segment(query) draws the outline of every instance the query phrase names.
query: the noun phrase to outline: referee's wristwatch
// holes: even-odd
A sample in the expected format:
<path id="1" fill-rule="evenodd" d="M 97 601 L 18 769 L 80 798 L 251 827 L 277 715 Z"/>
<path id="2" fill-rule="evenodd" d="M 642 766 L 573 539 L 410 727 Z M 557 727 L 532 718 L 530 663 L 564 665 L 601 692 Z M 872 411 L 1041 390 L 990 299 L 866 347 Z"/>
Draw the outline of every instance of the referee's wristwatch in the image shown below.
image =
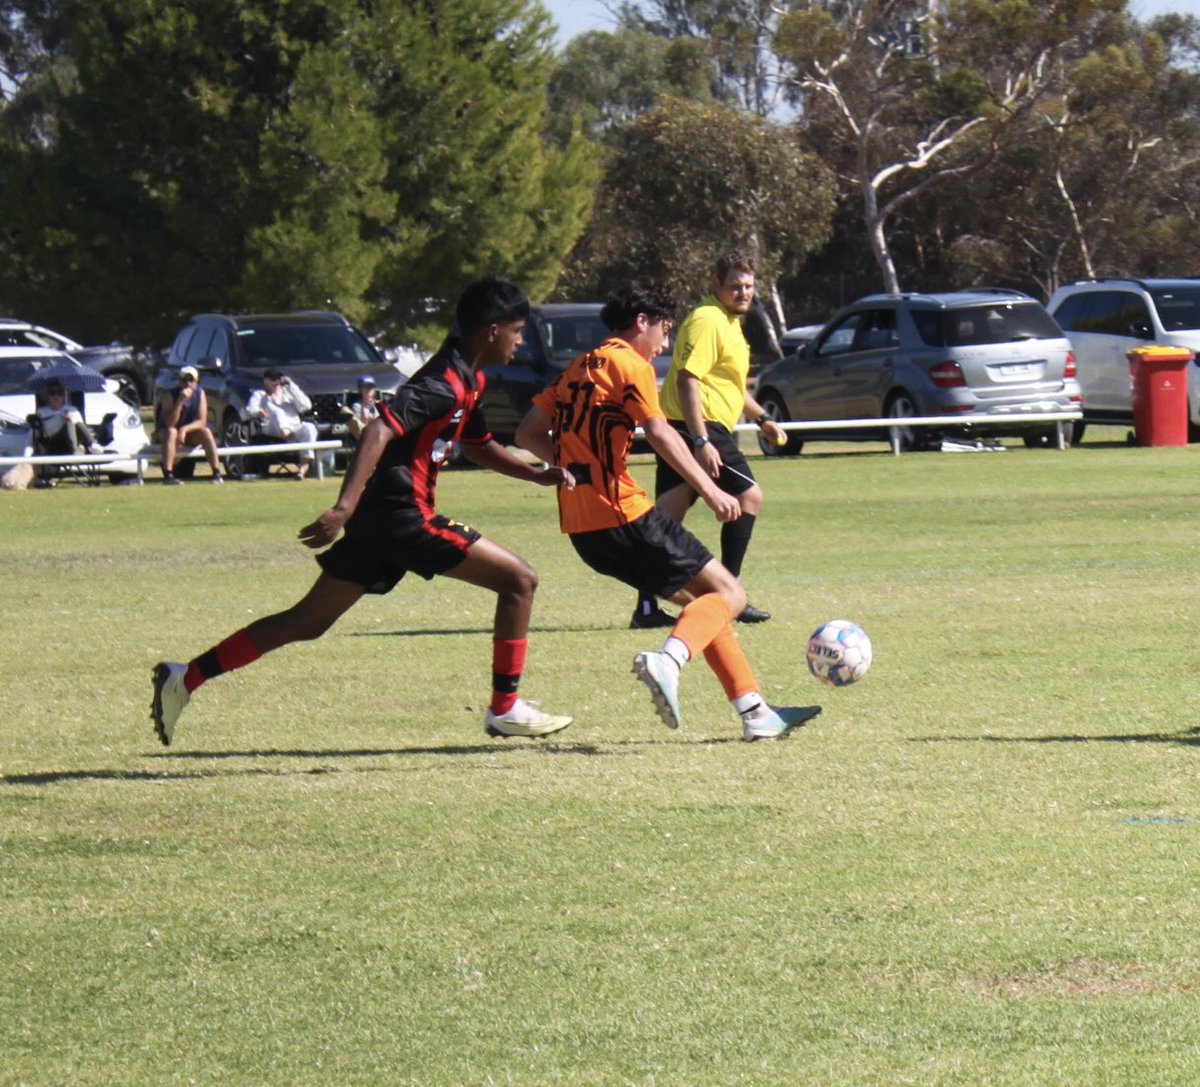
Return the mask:
<path id="1" fill-rule="evenodd" d="M 701 435 L 692 438 L 693 449 L 698 450 L 710 442 L 708 435 Z"/>

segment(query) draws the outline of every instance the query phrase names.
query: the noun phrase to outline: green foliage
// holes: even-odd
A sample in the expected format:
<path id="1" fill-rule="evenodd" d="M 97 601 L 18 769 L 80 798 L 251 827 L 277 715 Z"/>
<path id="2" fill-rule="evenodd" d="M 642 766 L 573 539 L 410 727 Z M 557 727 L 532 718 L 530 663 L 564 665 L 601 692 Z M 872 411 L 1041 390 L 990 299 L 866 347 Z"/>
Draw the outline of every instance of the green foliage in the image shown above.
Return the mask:
<path id="1" fill-rule="evenodd" d="M 98 0 L 64 7 L 63 23 L 76 80 L 49 99 L 38 89 L 50 140 L 16 124 L 20 111 L 4 110 L 0 123 L 10 153 L 0 165 L 0 216 L 8 260 L 0 271 L 0 294 L 11 306 L 76 333 L 162 342 L 189 310 L 332 306 L 394 335 L 429 318 L 444 321 L 464 279 L 484 268 L 498 268 L 524 281 L 534 293 L 548 289 L 586 217 L 596 173 L 595 154 L 580 135 L 550 149 L 541 141 L 550 59 L 546 13 L 526 0 L 449 0 L 418 6 L 399 0 L 299 0 L 281 7 L 262 0 Z"/>
<path id="2" fill-rule="evenodd" d="M 669 39 L 643 31 L 626 28 L 613 33 L 590 31 L 570 41 L 549 79 L 548 132 L 559 146 L 567 143 L 577 124 L 593 139 L 653 108 L 664 94 L 700 101 L 711 99 L 706 52 L 700 39 Z"/>
<path id="3" fill-rule="evenodd" d="M 657 108 L 642 115 L 612 135 L 612 150 L 589 229 L 564 277 L 565 284 L 577 297 L 604 295 L 616 283 L 635 277 L 656 278 L 671 287 L 680 298 L 694 298 L 709 276 L 715 254 L 737 244 L 757 254 L 763 279 L 770 280 L 784 263 L 797 260 L 825 240 L 832 208 L 832 179 L 816 157 L 804 150 L 789 131 L 743 111 L 668 98 Z"/>
<path id="4" fill-rule="evenodd" d="M 889 456 L 882 445 L 816 445 L 797 460 L 755 461 L 767 499 L 744 572 L 750 590 L 776 617 L 740 637 L 769 698 L 824 705 L 823 715 L 785 743 L 744 745 L 717 684 L 698 661 L 683 676 L 684 729 L 663 730 L 628 665 L 659 638 L 627 630 L 629 595 L 584 568 L 558 532 L 552 493 L 474 471 L 443 474 L 440 504 L 528 558 L 540 574 L 524 693 L 577 719 L 552 743 L 487 740 L 480 727 L 488 686 L 493 595 L 446 579 L 407 578 L 388 598 L 366 598 L 318 642 L 283 649 L 198 691 L 169 750 L 152 738 L 147 711 L 153 661 L 200 652 L 238 624 L 296 600 L 318 570 L 293 533 L 336 495 L 337 482 L 1 493 L 0 609 L 16 631 L 5 652 L 5 715 L 0 727 L 0 1068 L 10 1084 L 454 1087 L 470 1084 L 667 1087 L 1184 1085 L 1199 1077 L 1195 887 L 1197 729 L 1193 708 L 1197 449 L 1132 449 L 1090 439 L 1070 452 Z M 806 676 L 799 646 L 821 619 L 853 617 L 874 637 L 876 664 L 858 687 L 828 691 Z M 712 546 L 720 528 L 699 508 L 688 522 Z"/>

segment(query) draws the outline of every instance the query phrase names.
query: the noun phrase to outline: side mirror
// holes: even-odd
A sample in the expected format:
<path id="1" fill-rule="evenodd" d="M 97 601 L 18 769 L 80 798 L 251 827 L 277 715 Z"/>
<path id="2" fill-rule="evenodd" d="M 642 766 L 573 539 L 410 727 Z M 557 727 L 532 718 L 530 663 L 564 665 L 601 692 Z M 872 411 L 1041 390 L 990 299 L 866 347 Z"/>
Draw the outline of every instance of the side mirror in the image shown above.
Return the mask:
<path id="1" fill-rule="evenodd" d="M 1136 321 L 1131 324 L 1130 329 L 1131 335 L 1139 339 L 1146 340 L 1153 340 L 1153 329 L 1145 321 Z"/>
<path id="2" fill-rule="evenodd" d="M 196 365 L 198 370 L 204 371 L 221 372 L 224 367 L 224 360 L 216 356 L 208 356 L 200 359 Z"/>

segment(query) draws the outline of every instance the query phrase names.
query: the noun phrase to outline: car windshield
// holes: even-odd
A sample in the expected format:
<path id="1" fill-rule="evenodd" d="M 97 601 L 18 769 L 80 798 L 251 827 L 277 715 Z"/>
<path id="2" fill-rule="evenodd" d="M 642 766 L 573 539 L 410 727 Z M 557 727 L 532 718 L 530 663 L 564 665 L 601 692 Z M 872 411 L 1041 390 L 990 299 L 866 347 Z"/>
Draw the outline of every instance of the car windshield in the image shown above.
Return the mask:
<path id="1" fill-rule="evenodd" d="M 983 305 L 945 310 L 914 310 L 912 316 L 922 340 L 931 347 L 950 347 L 995 344 L 1031 339 L 1059 338 L 1062 334 L 1058 326 L 1042 307 L 1034 304 L 997 302 Z"/>
<path id="2" fill-rule="evenodd" d="M 50 365 L 58 365 L 68 361 L 63 355 L 52 357 L 44 357 L 10 356 L 0 357 L 0 391 L 10 393 L 24 390 L 27 383 L 37 370 Z"/>
<path id="3" fill-rule="evenodd" d="M 1151 294 L 1163 327 L 1168 332 L 1200 329 L 1200 287 L 1169 289 L 1151 289 Z"/>
<path id="4" fill-rule="evenodd" d="M 539 319 L 539 326 L 551 360 L 564 366 L 579 355 L 596 347 L 608 336 L 608 330 L 597 314 L 556 316 Z"/>
<path id="5" fill-rule="evenodd" d="M 238 336 L 242 341 L 246 358 L 251 366 L 287 368 L 333 364 L 356 365 L 381 362 L 381 357 L 373 346 L 354 329 L 346 326 L 308 325 L 284 326 L 271 325 L 258 328 L 239 329 Z"/>

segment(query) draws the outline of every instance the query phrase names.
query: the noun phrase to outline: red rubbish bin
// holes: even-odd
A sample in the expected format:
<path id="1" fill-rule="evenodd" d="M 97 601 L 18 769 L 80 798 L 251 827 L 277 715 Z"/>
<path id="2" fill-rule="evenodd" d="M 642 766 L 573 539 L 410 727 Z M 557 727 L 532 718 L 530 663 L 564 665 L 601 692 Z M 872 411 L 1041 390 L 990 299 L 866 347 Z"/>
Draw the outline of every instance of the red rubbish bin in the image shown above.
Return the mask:
<path id="1" fill-rule="evenodd" d="M 1127 354 L 1130 367 L 1135 438 L 1139 446 L 1186 446 L 1188 437 L 1187 365 L 1195 358 L 1192 352 L 1184 348 L 1161 345 L 1148 345 L 1132 349 Z"/>

